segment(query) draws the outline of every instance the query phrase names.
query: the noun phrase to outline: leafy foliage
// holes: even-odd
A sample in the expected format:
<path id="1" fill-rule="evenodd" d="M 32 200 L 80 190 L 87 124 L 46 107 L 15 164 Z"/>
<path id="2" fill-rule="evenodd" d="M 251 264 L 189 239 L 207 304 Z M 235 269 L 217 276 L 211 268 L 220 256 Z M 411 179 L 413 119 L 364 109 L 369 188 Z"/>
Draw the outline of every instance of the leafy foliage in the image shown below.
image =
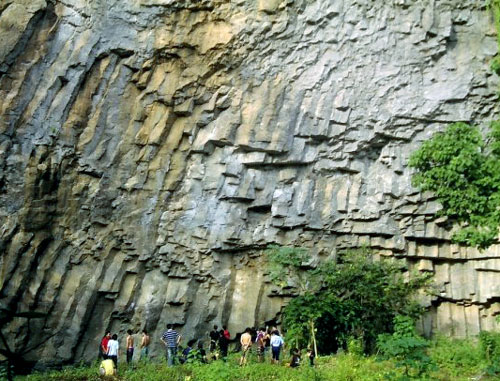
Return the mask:
<path id="1" fill-rule="evenodd" d="M 296 340 L 303 348 L 311 338 L 311 323 L 314 323 L 319 351 L 323 353 L 335 353 L 339 347 L 346 347 L 347 341 L 353 338 L 363 339 L 366 352 L 374 349 L 377 334 L 392 331 L 392 319 L 397 314 L 405 314 L 417 317 L 422 310 L 414 299 L 415 292 L 428 283 L 428 275 L 415 274 L 410 277 L 405 277 L 406 268 L 396 261 L 387 259 L 375 260 L 373 254 L 366 250 L 345 252 L 336 263 L 328 262 L 318 265 L 316 269 L 304 271 L 303 276 L 307 277 L 309 283 L 318 286 L 306 289 L 296 297 L 283 310 L 283 325 L 287 332 L 288 339 Z"/>
<path id="2" fill-rule="evenodd" d="M 266 251 L 266 258 L 269 265 L 269 276 L 273 283 L 281 287 L 285 287 L 290 283 L 294 285 L 299 293 L 304 293 L 319 286 L 315 274 L 315 270 L 306 266 L 310 259 L 309 255 L 306 249 L 302 248 L 276 246 L 272 245 Z"/>
<path id="3" fill-rule="evenodd" d="M 489 374 L 495 374 L 500 373 L 500 333 L 494 332 L 485 331 L 481 331 L 479 337 L 480 343 L 480 347 L 485 358 L 488 364 L 486 369 Z"/>
<path id="4" fill-rule="evenodd" d="M 405 380 L 415 377 L 420 378 L 429 374 L 431 370 L 435 370 L 435 366 L 427 353 L 430 343 L 416 333 L 414 320 L 407 316 L 398 315 L 394 319 L 394 332 L 392 335 L 386 334 L 378 335 L 377 345 L 381 353 L 384 358 L 394 359 L 396 362 L 396 366 L 404 368 L 404 374 L 398 379 Z M 391 378 L 396 379 L 396 377 Z"/>
<path id="5" fill-rule="evenodd" d="M 478 343 L 474 340 L 450 338 L 439 336 L 433 339 L 428 351 L 430 356 L 438 367 L 440 373 L 447 379 L 454 380 L 459 378 L 465 374 L 479 374 L 488 366 Z"/>
<path id="6" fill-rule="evenodd" d="M 445 132 L 436 134 L 422 145 L 410 158 L 409 165 L 417 170 L 413 177 L 414 185 L 425 191 L 432 191 L 444 208 L 439 213 L 446 216 L 452 221 L 459 224 L 460 229 L 451 236 L 455 242 L 484 249 L 496 242 L 500 220 L 500 122 L 493 122 L 490 127 L 490 131 L 485 142 L 478 128 L 464 123 L 451 124 Z"/>
<path id="7" fill-rule="evenodd" d="M 364 353 L 363 342 L 361 338 L 354 337 L 350 337 L 347 341 L 347 349 L 348 353 L 354 356 L 360 356 L 364 355 Z"/>

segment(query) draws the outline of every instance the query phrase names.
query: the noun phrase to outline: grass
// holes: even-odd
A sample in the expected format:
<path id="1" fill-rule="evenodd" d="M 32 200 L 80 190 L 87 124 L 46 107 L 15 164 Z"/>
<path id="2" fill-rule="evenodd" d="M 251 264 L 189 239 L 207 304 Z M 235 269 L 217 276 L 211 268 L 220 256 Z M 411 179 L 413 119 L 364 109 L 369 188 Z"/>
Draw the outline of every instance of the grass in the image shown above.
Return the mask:
<path id="1" fill-rule="evenodd" d="M 238 367 L 238 354 L 231 355 L 227 362 L 217 361 L 208 364 L 190 364 L 168 368 L 164 361 L 156 362 L 135 363 L 131 368 L 122 362 L 119 367 L 118 377 L 113 380 L 128 381 L 314 381 L 380 381 L 399 379 L 402 374 L 401 369 L 397 368 L 393 361 L 380 361 L 374 356 L 360 356 L 343 353 L 332 356 L 320 357 L 313 369 L 305 362 L 297 369 L 288 368 L 286 364 L 274 365 L 267 363 L 257 363 L 255 357 L 251 357 L 247 366 Z M 433 341 L 429 354 L 438 368 L 426 380 L 447 381 L 500 380 L 500 376 L 487 375 L 488 364 L 478 344 L 470 340 L 455 340 L 440 338 Z M 68 367 L 61 370 L 34 374 L 22 377 L 17 377 L 15 381 L 87 381 L 100 380 L 97 363 L 91 366 Z"/>

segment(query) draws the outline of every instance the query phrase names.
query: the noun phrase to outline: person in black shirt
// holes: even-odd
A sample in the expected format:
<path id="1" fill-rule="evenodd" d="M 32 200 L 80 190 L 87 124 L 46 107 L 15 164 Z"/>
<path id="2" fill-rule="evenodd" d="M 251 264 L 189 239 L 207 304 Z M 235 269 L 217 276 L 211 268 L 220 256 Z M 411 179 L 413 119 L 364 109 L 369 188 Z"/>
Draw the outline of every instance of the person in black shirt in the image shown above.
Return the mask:
<path id="1" fill-rule="evenodd" d="M 214 330 L 209 333 L 210 339 L 210 343 L 209 350 L 210 352 L 214 352 L 216 350 L 217 344 L 219 341 L 220 333 L 219 335 L 218 326 L 216 325 L 214 325 L 213 329 Z"/>
<path id="2" fill-rule="evenodd" d="M 299 367 L 301 358 L 299 350 L 296 348 L 294 348 L 291 353 L 292 357 L 290 363 L 290 367 L 295 368 L 295 367 Z"/>
<path id="3" fill-rule="evenodd" d="M 221 354 L 222 359 L 225 361 L 227 360 L 228 349 L 230 337 L 228 332 L 227 329 L 223 329 L 219 331 L 219 346 Z"/>

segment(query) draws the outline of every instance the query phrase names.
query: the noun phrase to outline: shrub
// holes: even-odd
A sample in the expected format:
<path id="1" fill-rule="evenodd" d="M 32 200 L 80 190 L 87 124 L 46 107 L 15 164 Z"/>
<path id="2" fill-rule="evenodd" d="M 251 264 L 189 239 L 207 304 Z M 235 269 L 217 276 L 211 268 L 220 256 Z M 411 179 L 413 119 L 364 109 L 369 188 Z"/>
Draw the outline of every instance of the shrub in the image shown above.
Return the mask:
<path id="1" fill-rule="evenodd" d="M 394 359 L 396 366 L 404 369 L 404 374 L 400 379 L 405 380 L 415 377 L 419 378 L 428 376 L 431 370 L 436 368 L 427 353 L 430 343 L 416 333 L 414 320 L 406 316 L 396 316 L 394 320 L 394 332 L 392 335 L 384 334 L 378 336 L 377 345 L 383 357 L 387 359 Z"/>

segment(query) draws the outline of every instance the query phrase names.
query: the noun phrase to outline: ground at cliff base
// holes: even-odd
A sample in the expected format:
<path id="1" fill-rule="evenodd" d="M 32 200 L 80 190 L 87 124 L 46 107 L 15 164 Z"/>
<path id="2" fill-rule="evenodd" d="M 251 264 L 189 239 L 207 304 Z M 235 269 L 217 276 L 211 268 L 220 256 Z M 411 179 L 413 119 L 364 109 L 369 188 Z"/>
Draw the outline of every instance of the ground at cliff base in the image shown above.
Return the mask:
<path id="1" fill-rule="evenodd" d="M 164 361 L 141 363 L 136 363 L 132 368 L 123 363 L 119 365 L 118 376 L 110 379 L 121 381 L 269 381 L 308 381 L 353 380 L 379 381 L 386 380 L 424 380 L 483 381 L 500 380 L 500 376 L 496 375 L 489 369 L 488 362 L 484 357 L 479 344 L 470 340 L 457 340 L 441 339 L 434 341 L 429 354 L 437 369 L 425 378 L 416 377 L 404 378 L 402 369 L 397 367 L 395 360 L 381 361 L 375 356 L 362 356 L 346 353 L 330 356 L 320 357 L 313 368 L 304 362 L 299 368 L 294 369 L 286 366 L 288 359 L 280 365 L 272 365 L 268 363 L 258 363 L 254 353 L 245 367 L 238 367 L 239 354 L 231 354 L 227 362 L 217 361 L 207 364 L 188 364 L 169 368 Z M 87 381 L 100 380 L 98 364 L 91 366 L 69 367 L 59 371 L 33 374 L 29 376 L 16 378 L 16 381 Z"/>

